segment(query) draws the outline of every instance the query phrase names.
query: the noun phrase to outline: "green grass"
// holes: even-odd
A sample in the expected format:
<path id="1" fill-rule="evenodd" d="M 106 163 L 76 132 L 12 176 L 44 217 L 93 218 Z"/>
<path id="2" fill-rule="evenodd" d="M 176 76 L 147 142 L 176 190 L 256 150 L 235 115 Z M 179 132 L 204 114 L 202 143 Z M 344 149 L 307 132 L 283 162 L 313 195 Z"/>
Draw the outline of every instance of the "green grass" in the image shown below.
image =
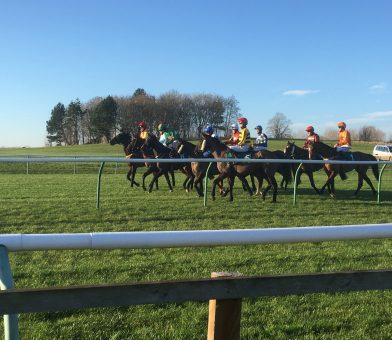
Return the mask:
<path id="1" fill-rule="evenodd" d="M 50 164 L 39 164 L 40 168 L 30 175 L 19 173 L 15 164 L 0 173 L 0 226 L 3 233 L 40 233 L 217 229 L 258 228 L 391 222 L 392 192 L 392 173 L 387 169 L 383 179 L 382 203 L 378 206 L 366 184 L 356 200 L 352 195 L 356 185 L 356 174 L 352 172 L 346 182 L 336 180 L 337 200 L 317 195 L 311 190 L 307 177 L 303 176 L 296 207 L 292 207 L 292 186 L 287 192 L 279 191 L 277 204 L 271 204 L 269 195 L 264 203 L 257 197 L 248 197 L 237 184 L 233 203 L 229 203 L 227 198 L 217 198 L 216 202 L 209 201 L 206 209 L 195 193 L 185 193 L 180 187 L 182 176 L 177 174 L 177 185 L 173 193 L 169 193 L 164 181 L 160 181 L 160 190 L 149 195 L 138 188 L 130 188 L 125 178 L 126 165 L 117 169 L 118 174 L 105 166 L 101 190 L 101 210 L 96 210 L 97 165 L 83 173 L 66 172 L 63 168 L 44 170 Z M 45 287 L 90 284 L 180 279 L 209 277 L 212 271 L 238 271 L 246 275 L 259 275 L 391 268 L 392 240 L 366 240 L 360 241 L 309 243 L 274 245 L 136 250 L 91 251 L 46 251 L 9 253 L 16 287 Z M 301 296 L 249 299 L 243 300 L 241 336 L 246 339 L 387 339 L 392 337 L 392 291 L 380 291 L 343 294 L 314 294 Z M 208 311 L 208 303 L 184 303 L 52 313 L 20 314 L 20 333 L 22 339 L 206 339 Z M 84 153 L 120 153 L 122 148 L 105 145 L 97 152 L 94 146 L 84 149 Z M 325 181 L 325 175 L 321 171 L 315 178 L 318 187 Z M 283 142 L 273 141 L 270 149 L 282 149 Z M 371 151 L 372 145 L 360 145 L 361 150 Z M 73 167 L 72 163 L 63 163 L 67 167 Z M 32 169 L 38 169 L 38 164 L 32 164 Z"/>

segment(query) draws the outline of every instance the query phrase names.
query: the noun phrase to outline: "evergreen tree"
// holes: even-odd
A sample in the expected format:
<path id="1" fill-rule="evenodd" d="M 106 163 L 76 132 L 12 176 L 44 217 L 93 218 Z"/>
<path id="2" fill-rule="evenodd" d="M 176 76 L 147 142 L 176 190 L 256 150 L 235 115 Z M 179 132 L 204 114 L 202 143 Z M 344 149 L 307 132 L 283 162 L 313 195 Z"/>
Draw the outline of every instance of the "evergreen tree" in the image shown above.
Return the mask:
<path id="1" fill-rule="evenodd" d="M 50 119 L 46 122 L 47 138 L 50 143 L 55 143 L 60 146 L 64 141 L 64 122 L 66 111 L 65 107 L 62 103 L 58 103 L 52 110 Z"/>

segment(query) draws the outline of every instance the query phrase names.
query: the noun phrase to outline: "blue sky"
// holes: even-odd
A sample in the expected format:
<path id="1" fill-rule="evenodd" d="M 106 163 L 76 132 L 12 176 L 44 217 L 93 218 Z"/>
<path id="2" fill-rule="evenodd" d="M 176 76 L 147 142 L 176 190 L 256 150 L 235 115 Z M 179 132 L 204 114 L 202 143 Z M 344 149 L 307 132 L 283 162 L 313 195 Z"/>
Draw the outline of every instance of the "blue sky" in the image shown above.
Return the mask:
<path id="1" fill-rule="evenodd" d="M 347 0 L 317 1 L 203 1 L 146 0 L 142 1 L 19 1 L 3 0 L 0 13 L 0 146 L 44 146 L 47 120 L 53 107 L 59 102 L 66 104 L 77 98 L 84 102 L 96 96 L 131 95 L 136 88 L 143 87 L 149 94 L 157 95 L 173 90 L 189 94 L 204 92 L 237 97 L 243 114 L 250 120 L 250 127 L 260 124 L 264 126 L 276 112 L 283 112 L 292 122 L 292 131 L 299 131 L 311 123 L 320 134 L 328 127 L 335 128 L 338 121 L 345 120 L 349 129 L 372 124 L 392 137 L 392 1 L 351 1 Z"/>

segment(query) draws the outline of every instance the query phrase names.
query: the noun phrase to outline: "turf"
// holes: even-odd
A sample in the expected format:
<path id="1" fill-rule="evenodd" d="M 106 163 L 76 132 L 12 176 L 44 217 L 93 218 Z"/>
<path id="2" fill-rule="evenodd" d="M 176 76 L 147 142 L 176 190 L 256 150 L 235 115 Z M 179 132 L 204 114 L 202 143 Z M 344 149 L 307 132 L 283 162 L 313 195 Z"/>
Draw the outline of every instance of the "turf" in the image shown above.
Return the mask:
<path id="1" fill-rule="evenodd" d="M 383 180 L 382 202 L 379 206 L 370 191 L 365 185 L 358 198 L 352 196 L 357 183 L 355 172 L 344 182 L 337 180 L 337 199 L 320 196 L 311 190 L 307 177 L 303 176 L 296 207 L 292 206 L 292 185 L 286 192 L 278 191 L 278 204 L 271 204 L 269 195 L 264 203 L 259 197 L 248 197 L 237 183 L 233 204 L 219 197 L 205 208 L 195 192 L 187 193 L 180 188 L 183 177 L 177 174 L 177 185 L 173 193 L 168 192 L 166 184 L 160 180 L 160 190 L 149 194 L 138 188 L 130 188 L 125 178 L 126 165 L 105 166 L 101 189 L 101 210 L 95 209 L 98 163 L 74 174 L 72 162 L 48 169 L 49 163 L 30 164 L 30 174 L 26 175 L 18 166 L 26 170 L 26 164 L 8 164 L 6 169 L 0 162 L 0 226 L 3 233 L 45 233 L 110 231 L 225 229 L 382 223 L 391 222 L 392 191 L 392 172 L 386 169 Z M 180 279 L 209 277 L 212 271 L 236 271 L 249 275 L 341 271 L 390 268 L 392 240 L 377 240 L 250 246 L 133 250 L 93 251 L 46 251 L 9 253 L 15 282 L 18 288 Z M 329 295 L 325 294 L 253 299 L 243 299 L 241 338 L 248 339 L 387 339 L 392 337 L 392 291 L 378 291 Z M 75 312 L 24 314 L 20 316 L 21 339 L 206 339 L 208 311 L 208 303 L 184 303 L 123 308 L 94 309 Z M 82 151 L 87 154 L 121 154 L 121 147 L 100 146 L 99 153 L 93 145 Z M 316 176 L 316 184 L 320 187 L 326 177 L 321 171 Z M 372 145 L 357 145 L 358 149 L 371 153 Z M 281 149 L 284 141 L 273 141 L 272 149 Z M 71 148 L 70 155 L 78 152 L 79 148 Z M 62 147 L 54 154 L 64 153 Z M 3 153 L 17 153 L 7 149 Z"/>

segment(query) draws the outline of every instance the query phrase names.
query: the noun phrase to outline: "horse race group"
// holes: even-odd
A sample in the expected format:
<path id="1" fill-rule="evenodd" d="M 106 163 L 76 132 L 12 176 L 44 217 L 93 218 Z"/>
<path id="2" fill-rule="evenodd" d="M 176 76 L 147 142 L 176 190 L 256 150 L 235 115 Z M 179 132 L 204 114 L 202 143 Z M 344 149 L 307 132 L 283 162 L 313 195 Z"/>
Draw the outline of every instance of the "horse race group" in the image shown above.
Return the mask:
<path id="1" fill-rule="evenodd" d="M 146 191 L 145 179 L 149 174 L 153 174 L 153 179 L 149 185 L 148 192 L 152 191 L 154 184 L 158 189 L 158 178 L 164 175 L 170 190 L 175 183 L 174 170 L 179 170 L 187 176 L 182 186 L 188 191 L 195 186 L 199 196 L 203 196 L 202 180 L 207 175 L 208 162 L 187 162 L 186 158 L 233 158 L 233 162 L 222 162 L 212 163 L 208 172 L 209 179 L 214 177 L 211 196 L 215 199 L 216 185 L 220 188 L 221 196 L 229 195 L 231 202 L 233 198 L 233 188 L 235 177 L 239 178 L 244 189 L 251 195 L 256 191 L 256 195 L 260 194 L 264 201 L 268 191 L 272 188 L 272 201 L 276 202 L 277 191 L 278 187 L 275 177 L 276 171 L 282 175 L 281 187 L 285 189 L 298 165 L 287 163 L 247 163 L 245 159 L 295 159 L 299 160 L 310 159 L 318 160 L 329 159 L 350 161 L 343 164 L 301 164 L 298 175 L 298 183 L 302 173 L 306 173 L 314 190 L 320 194 L 327 188 L 331 197 L 335 196 L 334 178 L 339 175 L 343 180 L 347 178 L 346 173 L 355 169 L 358 174 L 358 185 L 354 195 L 357 195 L 365 180 L 376 195 L 375 189 L 367 174 L 368 164 L 359 164 L 354 161 L 377 161 L 372 155 L 359 152 L 351 152 L 351 137 L 344 122 L 339 122 L 338 143 L 332 147 L 321 142 L 319 136 L 312 126 L 305 127 L 308 135 L 302 148 L 288 141 L 284 151 L 271 151 L 267 150 L 268 140 L 260 125 L 255 127 L 257 136 L 252 145 L 249 131 L 247 127 L 249 121 L 244 117 L 239 117 L 236 124 L 232 124 L 232 133 L 229 139 L 221 142 L 215 134 L 212 126 L 208 125 L 203 129 L 201 141 L 196 145 L 180 138 L 175 130 L 168 125 L 164 124 L 158 124 L 159 138 L 150 132 L 146 123 L 142 121 L 137 124 L 138 129 L 137 133 L 133 134 L 122 132 L 112 139 L 110 144 L 122 144 L 127 158 L 157 159 L 157 163 L 129 163 L 129 169 L 127 177 L 132 186 L 140 186 L 135 180 L 136 168 L 144 166 L 148 167 L 142 177 L 142 187 Z M 324 169 L 327 176 L 327 180 L 321 189 L 316 188 L 313 177 L 313 172 Z M 177 158 L 182 162 L 172 163 L 161 163 L 158 159 Z M 378 164 L 371 165 L 374 175 L 378 179 Z M 227 179 L 228 189 L 223 188 L 223 179 Z M 247 180 L 247 175 L 252 179 L 252 189 Z M 267 180 L 267 186 L 262 190 L 263 179 Z M 258 185 L 255 187 L 254 178 L 256 178 Z"/>

